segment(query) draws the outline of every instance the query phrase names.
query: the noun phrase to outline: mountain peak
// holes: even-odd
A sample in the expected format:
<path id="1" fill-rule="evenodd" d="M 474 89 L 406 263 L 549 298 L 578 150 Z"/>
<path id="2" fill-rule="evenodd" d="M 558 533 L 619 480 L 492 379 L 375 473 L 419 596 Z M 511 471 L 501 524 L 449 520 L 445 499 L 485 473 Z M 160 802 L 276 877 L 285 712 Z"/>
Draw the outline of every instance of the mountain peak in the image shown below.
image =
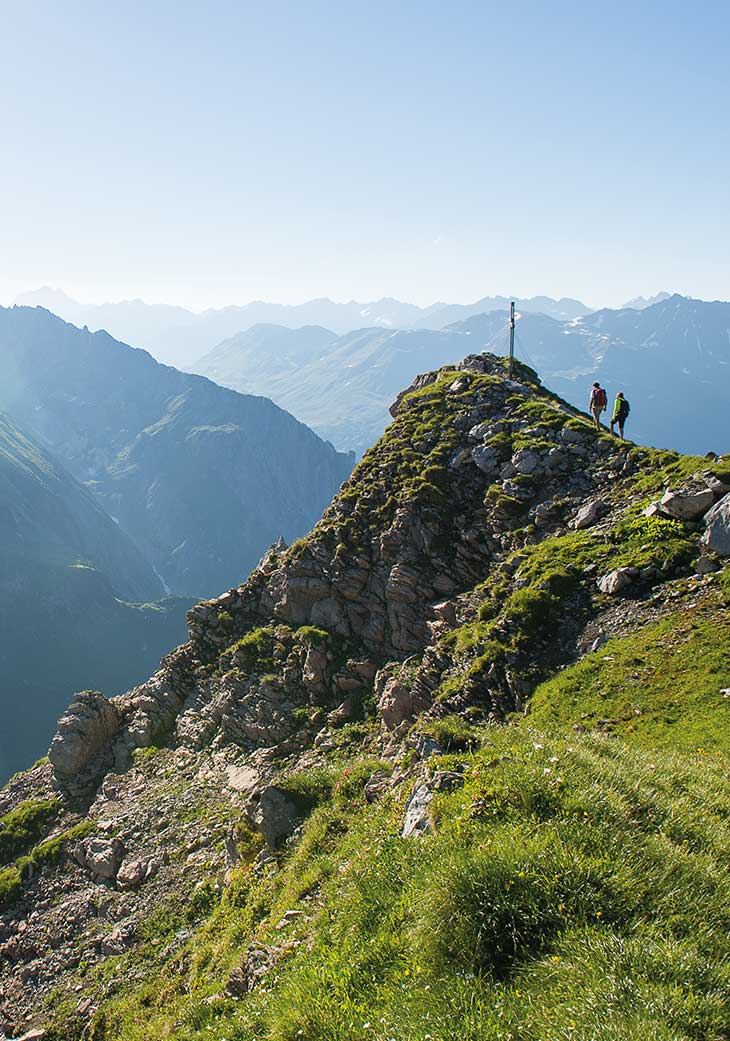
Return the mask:
<path id="1" fill-rule="evenodd" d="M 193 1022 L 217 1039 L 234 1036 L 368 1038 L 371 1023 L 386 1024 L 379 1037 L 406 1036 L 400 1009 L 407 1003 L 409 1037 L 426 1036 L 437 1014 L 453 1036 L 494 1037 L 524 1020 L 524 1001 L 505 1005 L 505 979 L 530 989 L 531 1009 L 549 1007 L 535 1037 L 555 1023 L 587 938 L 600 948 L 600 978 L 579 981 L 589 992 L 586 1035 L 598 1036 L 605 1018 L 603 979 L 625 969 L 626 936 L 650 923 L 661 954 L 676 941 L 678 900 L 647 882 L 647 863 L 706 911 L 708 866 L 723 879 L 727 824 L 714 789 L 701 815 L 713 814 L 708 832 L 677 825 L 677 791 L 695 811 L 709 780 L 728 789 L 720 751 L 727 750 L 724 647 L 730 637 L 720 553 L 730 554 L 730 470 L 726 464 L 656 452 L 613 438 L 540 384 L 533 371 L 489 353 L 420 375 L 395 403 L 393 423 L 355 469 L 311 533 L 291 545 L 273 545 L 247 580 L 190 610 L 188 641 L 165 658 L 158 673 L 120 698 L 86 690 L 67 707 L 46 761 L 11 781 L 0 793 L 4 830 L 3 909 L 2 1014 L 11 1034 L 36 1025 L 64 1038 L 173 1036 Z M 708 929 L 697 934 L 696 964 L 704 966 L 726 938 L 720 893 Z M 637 815 L 636 795 L 650 782 L 652 813 Z M 673 984 L 658 995 L 673 1010 L 679 990 Z M 633 990 L 624 1022 L 637 1022 Z M 545 974 L 546 935 L 555 953 Z"/>

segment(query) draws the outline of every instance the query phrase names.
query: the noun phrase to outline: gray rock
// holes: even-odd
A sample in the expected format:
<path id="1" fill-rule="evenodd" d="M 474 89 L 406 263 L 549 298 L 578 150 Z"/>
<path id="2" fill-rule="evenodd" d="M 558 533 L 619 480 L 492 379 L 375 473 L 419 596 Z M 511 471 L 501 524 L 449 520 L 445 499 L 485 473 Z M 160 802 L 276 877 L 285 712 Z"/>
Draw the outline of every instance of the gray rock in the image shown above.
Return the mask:
<path id="1" fill-rule="evenodd" d="M 601 592 L 611 595 L 615 595 L 633 582 L 635 571 L 631 568 L 620 568 L 601 577 L 597 580 L 597 586 Z"/>
<path id="2" fill-rule="evenodd" d="M 250 823 L 262 836 L 271 850 L 275 849 L 292 834 L 301 817 L 299 810 L 292 798 L 285 792 L 274 786 L 268 786 L 250 798 L 245 805 L 245 813 Z"/>
<path id="3" fill-rule="evenodd" d="M 730 557 L 730 493 L 713 506 L 705 516 L 705 522 L 706 530 L 702 538 L 703 544 L 723 557 Z"/>
<path id="4" fill-rule="evenodd" d="M 57 780 L 64 781 L 74 779 L 81 772 L 103 759 L 110 749 L 111 741 L 121 727 L 121 716 L 114 704 L 98 692 L 84 691 L 76 696 L 60 719 L 48 755 Z"/>
<path id="5" fill-rule="evenodd" d="M 666 491 L 659 503 L 659 509 L 674 519 L 690 521 L 703 516 L 713 505 L 715 498 L 710 488 L 694 492 L 678 492 Z"/>
<path id="6" fill-rule="evenodd" d="M 512 462 L 518 473 L 525 475 L 533 473 L 537 467 L 540 460 L 538 454 L 529 448 L 518 450 L 512 457 Z"/>
<path id="7" fill-rule="evenodd" d="M 657 501 L 653 502 L 642 511 L 642 515 L 646 517 L 654 517 L 667 518 L 670 516 L 663 512 Z"/>
<path id="8" fill-rule="evenodd" d="M 495 448 L 491 446 L 479 446 L 472 449 L 471 456 L 476 465 L 485 473 L 491 474 L 495 471 L 498 465 L 498 454 Z"/>
<path id="9" fill-rule="evenodd" d="M 592 526 L 605 514 L 607 507 L 603 500 L 598 499 L 590 501 L 582 506 L 570 523 L 570 527 L 576 530 L 582 530 Z"/>
<path id="10" fill-rule="evenodd" d="M 718 501 L 730 492 L 730 486 L 713 475 L 706 479 L 707 486 L 711 490 L 716 501 Z"/>
<path id="11" fill-rule="evenodd" d="M 701 575 L 708 574 L 719 570 L 719 566 L 710 556 L 700 556 L 695 563 L 695 573 Z"/>
<path id="12" fill-rule="evenodd" d="M 449 465 L 452 470 L 458 469 L 473 457 L 472 456 L 470 450 L 465 448 L 457 452 L 451 461 Z"/>
<path id="13" fill-rule="evenodd" d="M 583 432 L 565 427 L 559 432 L 559 439 L 566 444 L 577 444 L 582 442 L 585 436 Z"/>
<path id="14" fill-rule="evenodd" d="M 432 830 L 428 809 L 433 797 L 433 793 L 427 783 L 423 782 L 416 787 L 409 798 L 406 807 L 406 811 L 401 836 L 405 838 L 423 835 Z"/>

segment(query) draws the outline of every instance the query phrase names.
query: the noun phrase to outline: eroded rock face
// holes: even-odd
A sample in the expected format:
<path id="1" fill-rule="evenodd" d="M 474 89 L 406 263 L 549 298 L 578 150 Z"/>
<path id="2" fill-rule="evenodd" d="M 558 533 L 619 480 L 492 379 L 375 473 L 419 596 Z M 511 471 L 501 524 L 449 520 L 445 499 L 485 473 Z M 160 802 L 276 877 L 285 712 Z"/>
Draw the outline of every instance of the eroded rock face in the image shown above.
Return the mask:
<path id="1" fill-rule="evenodd" d="M 48 754 L 56 776 L 62 784 L 81 780 L 84 774 L 101 769 L 109 752 L 112 740 L 119 730 L 123 719 L 115 704 L 98 692 L 86 691 L 77 695 L 60 720 Z"/>
<path id="2" fill-rule="evenodd" d="M 705 518 L 706 531 L 703 537 L 703 542 L 707 547 L 723 557 L 730 557 L 730 494 L 726 495 L 710 509 Z"/>

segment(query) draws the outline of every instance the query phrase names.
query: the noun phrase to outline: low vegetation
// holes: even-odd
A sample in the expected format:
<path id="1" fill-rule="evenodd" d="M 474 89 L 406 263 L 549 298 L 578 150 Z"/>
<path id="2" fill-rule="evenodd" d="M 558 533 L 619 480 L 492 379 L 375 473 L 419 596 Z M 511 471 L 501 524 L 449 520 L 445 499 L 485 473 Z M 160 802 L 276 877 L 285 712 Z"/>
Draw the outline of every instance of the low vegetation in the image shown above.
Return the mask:
<path id="1" fill-rule="evenodd" d="M 259 877 L 245 868 L 213 903 L 191 941 L 176 955 L 174 972 L 163 968 L 140 989 L 128 991 L 122 961 L 105 969 L 108 1000 L 93 1037 L 133 1041 L 150 1038 L 295 1041 L 389 1039 L 519 1039 L 535 1041 L 596 1037 L 608 1039 L 721 1039 L 728 1023 L 730 906 L 727 805 L 730 797 L 726 758 L 639 747 L 598 735 L 563 736 L 552 727 L 537 730 L 528 719 L 519 726 L 482 730 L 482 748 L 459 755 L 465 786 L 436 799 L 434 834 L 417 841 L 400 838 L 404 794 L 393 794 L 371 807 L 360 797 L 323 802 L 310 816 L 298 846 L 285 856 L 279 872 Z M 273 965 L 264 982 L 236 1001 L 223 995 L 224 980 L 250 944 L 271 953 Z M 150 938 L 149 955 L 183 920 L 165 917 Z"/>

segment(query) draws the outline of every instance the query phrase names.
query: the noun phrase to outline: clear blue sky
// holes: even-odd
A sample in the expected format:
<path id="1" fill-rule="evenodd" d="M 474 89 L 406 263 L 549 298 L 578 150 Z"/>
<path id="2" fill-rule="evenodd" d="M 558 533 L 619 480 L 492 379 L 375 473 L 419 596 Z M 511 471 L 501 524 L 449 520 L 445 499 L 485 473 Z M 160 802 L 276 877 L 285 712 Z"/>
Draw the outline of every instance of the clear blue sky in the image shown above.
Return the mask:
<path id="1" fill-rule="evenodd" d="M 708 298 L 730 298 L 730 74 L 727 55 L 730 15 L 728 4 L 504 2 L 295 3 L 121 3 L 0 0 L 0 303 L 27 289 L 48 283 L 89 301 L 137 296 L 198 307 L 262 298 L 294 303 L 314 296 L 367 299 L 387 294 L 425 304 L 436 299 L 466 301 L 491 293 L 571 295 L 597 306 L 666 288 Z"/>

